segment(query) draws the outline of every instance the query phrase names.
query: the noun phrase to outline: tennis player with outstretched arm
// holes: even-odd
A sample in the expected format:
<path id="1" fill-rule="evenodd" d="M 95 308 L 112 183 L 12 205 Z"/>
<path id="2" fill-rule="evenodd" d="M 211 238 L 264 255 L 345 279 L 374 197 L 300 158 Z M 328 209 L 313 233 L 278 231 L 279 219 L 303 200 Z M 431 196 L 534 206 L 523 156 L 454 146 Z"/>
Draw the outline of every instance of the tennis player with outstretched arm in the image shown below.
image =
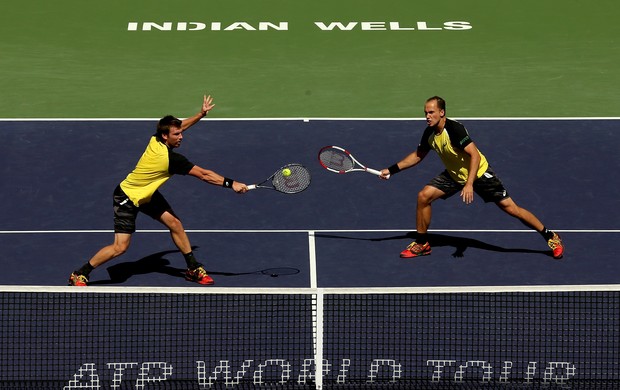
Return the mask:
<path id="1" fill-rule="evenodd" d="M 136 219 L 139 211 L 162 223 L 169 229 L 174 243 L 183 255 L 187 264 L 186 279 L 201 284 L 213 284 L 213 280 L 194 256 L 189 239 L 180 220 L 158 189 L 171 177 L 176 174 L 193 176 L 210 184 L 222 186 L 233 190 L 238 193 L 245 193 L 248 189 L 245 184 L 224 177 L 213 171 L 195 165 L 182 155 L 172 151 L 181 145 L 184 132 L 208 114 L 214 106 L 211 96 L 204 95 L 201 111 L 192 117 L 182 120 L 170 115 L 164 117 L 158 122 L 156 134 L 151 137 L 146 149 L 134 169 L 116 188 L 113 195 L 114 221 L 114 242 L 102 248 L 86 263 L 80 268 L 72 273 L 69 279 L 69 285 L 86 286 L 91 271 L 127 251 L 132 235 L 136 229 Z"/>
<path id="2" fill-rule="evenodd" d="M 533 213 L 517 205 L 507 192 L 503 184 L 491 168 L 486 158 L 477 148 L 463 125 L 446 117 L 445 100 L 435 95 L 427 100 L 424 109 L 427 125 L 417 149 L 399 162 L 381 171 L 381 178 L 386 179 L 390 176 L 419 164 L 432 149 L 437 152 L 446 169 L 426 185 L 418 194 L 417 201 L 416 221 L 417 237 L 399 256 L 409 258 L 431 254 L 431 246 L 428 240 L 427 232 L 431 221 L 431 204 L 439 198 L 446 199 L 459 192 L 464 203 L 469 204 L 474 201 L 474 193 L 478 194 L 485 202 L 494 202 L 501 210 L 518 219 L 526 226 L 539 232 L 552 250 L 554 259 L 561 259 L 564 253 L 564 246 L 559 235 L 547 229 Z"/>

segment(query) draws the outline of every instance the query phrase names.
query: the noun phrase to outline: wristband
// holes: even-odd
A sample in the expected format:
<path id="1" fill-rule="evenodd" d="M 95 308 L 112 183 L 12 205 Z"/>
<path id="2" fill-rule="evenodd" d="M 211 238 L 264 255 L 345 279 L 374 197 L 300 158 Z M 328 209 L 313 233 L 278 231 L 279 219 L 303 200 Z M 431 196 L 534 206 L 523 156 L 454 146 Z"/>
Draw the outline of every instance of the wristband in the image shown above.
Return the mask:
<path id="1" fill-rule="evenodd" d="M 228 188 L 232 188 L 232 187 L 234 180 L 228 178 L 224 178 L 223 185 L 223 187 Z"/>
<path id="2" fill-rule="evenodd" d="M 401 170 L 398 165 L 399 164 L 395 164 L 391 166 L 388 169 L 391 175 L 395 174 L 401 171 Z"/>

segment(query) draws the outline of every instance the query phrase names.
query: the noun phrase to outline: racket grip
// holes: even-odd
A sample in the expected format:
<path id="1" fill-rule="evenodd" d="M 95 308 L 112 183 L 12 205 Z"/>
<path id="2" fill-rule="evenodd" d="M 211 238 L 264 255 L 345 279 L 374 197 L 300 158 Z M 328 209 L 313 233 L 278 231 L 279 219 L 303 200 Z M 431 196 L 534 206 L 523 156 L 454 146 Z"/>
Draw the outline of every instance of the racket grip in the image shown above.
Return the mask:
<path id="1" fill-rule="evenodd" d="M 250 185 L 247 185 L 247 189 L 249 190 L 253 190 L 257 188 L 258 187 L 254 184 Z"/>
<path id="2" fill-rule="evenodd" d="M 370 168 L 366 168 L 366 171 L 375 175 L 380 176 L 381 176 L 381 171 L 378 171 Z M 391 175 L 389 174 L 384 178 L 388 181 Z"/>
<path id="3" fill-rule="evenodd" d="M 366 171 L 372 174 L 379 176 L 381 176 L 381 172 L 374 169 L 368 168 L 366 168 Z"/>

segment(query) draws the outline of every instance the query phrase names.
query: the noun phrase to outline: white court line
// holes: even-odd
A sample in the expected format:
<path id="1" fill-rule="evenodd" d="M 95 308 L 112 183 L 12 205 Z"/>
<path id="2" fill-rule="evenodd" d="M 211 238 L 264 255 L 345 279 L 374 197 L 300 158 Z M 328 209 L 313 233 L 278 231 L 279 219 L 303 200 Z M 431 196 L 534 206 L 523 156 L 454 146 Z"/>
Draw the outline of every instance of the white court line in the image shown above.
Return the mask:
<path id="1" fill-rule="evenodd" d="M 416 231 L 413 227 L 412 229 L 186 229 L 186 233 L 300 233 L 317 235 L 315 233 L 368 233 L 411 232 Z M 0 234 L 68 234 L 113 233 L 113 229 L 89 230 L 79 230 L 0 230 Z M 533 230 L 527 229 L 429 229 L 429 232 L 448 233 L 537 233 Z M 620 229 L 552 229 L 556 232 L 561 233 L 620 233 Z M 148 229 L 142 230 L 138 229 L 135 233 L 169 233 L 168 229 Z"/>
<path id="2" fill-rule="evenodd" d="M 287 118 L 283 117 L 280 118 L 203 118 L 201 121 L 215 122 L 220 121 L 301 121 L 305 122 L 314 121 L 425 121 L 425 118 L 418 117 L 408 118 L 376 118 L 334 117 L 318 117 L 314 118 L 294 117 Z M 620 117 L 451 117 L 456 120 L 502 121 L 558 121 L 565 120 L 572 121 L 595 120 L 620 120 Z M 157 121 L 161 118 L 0 118 L 0 122 L 67 122 L 71 121 L 76 122 L 135 121 Z"/>
<path id="3" fill-rule="evenodd" d="M 315 235 L 315 231 L 308 231 L 308 240 L 309 256 L 310 278 L 310 284 L 311 288 L 317 288 L 318 284 L 317 276 L 316 259 L 316 252 Z"/>
<path id="4" fill-rule="evenodd" d="M 502 286 L 432 286 L 410 287 L 330 287 L 317 289 L 298 287 L 293 288 L 235 287 L 163 287 L 159 286 L 147 287 L 105 286 L 90 286 L 77 288 L 73 286 L 9 285 L 0 285 L 0 293 L 9 292 L 50 292 L 82 294 L 87 293 L 128 294 L 143 294 L 147 293 L 164 294 L 259 294 L 263 293 L 296 295 L 317 294 L 327 295 L 332 294 L 424 294 L 435 293 L 439 294 L 462 293 L 501 293 L 524 292 L 572 292 L 595 291 L 620 291 L 620 284 L 587 284 L 583 285 L 524 285 Z"/>

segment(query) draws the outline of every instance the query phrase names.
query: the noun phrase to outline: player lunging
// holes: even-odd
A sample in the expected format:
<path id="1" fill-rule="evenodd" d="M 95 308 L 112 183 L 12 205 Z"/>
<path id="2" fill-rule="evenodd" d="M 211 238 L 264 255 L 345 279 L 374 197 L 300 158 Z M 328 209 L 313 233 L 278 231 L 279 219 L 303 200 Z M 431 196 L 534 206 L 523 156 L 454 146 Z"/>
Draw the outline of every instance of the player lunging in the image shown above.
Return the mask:
<path id="1" fill-rule="evenodd" d="M 477 148 L 463 125 L 446 117 L 445 102 L 441 97 L 435 96 L 427 99 L 424 109 L 427 125 L 417 149 L 399 162 L 381 171 L 381 178 L 386 179 L 392 175 L 416 165 L 424 159 L 431 149 L 437 152 L 446 169 L 426 185 L 418 194 L 417 201 L 416 222 L 417 234 L 416 239 L 399 255 L 404 258 L 409 258 L 431 254 L 431 247 L 429 243 L 427 233 L 431 220 L 431 204 L 438 198 L 446 199 L 460 191 L 461 198 L 467 205 L 473 201 L 475 192 L 486 202 L 494 202 L 501 210 L 518 219 L 526 226 L 539 232 L 552 250 L 554 259 L 561 259 L 564 253 L 564 246 L 559 235 L 547 229 L 536 216 L 529 211 L 518 206 L 508 194 L 503 184 L 491 168 L 486 158 Z"/>
<path id="2" fill-rule="evenodd" d="M 158 189 L 174 174 L 190 175 L 208 183 L 231 188 L 238 193 L 246 193 L 247 185 L 224 177 L 213 171 L 202 168 L 190 162 L 183 156 L 172 150 L 180 146 L 183 139 L 183 132 L 207 115 L 214 106 L 211 96 L 204 95 L 201 111 L 189 119 L 180 120 L 170 115 L 159 120 L 156 134 L 152 136 L 142 156 L 134 169 L 116 188 L 113 195 L 115 242 L 102 248 L 86 263 L 70 275 L 69 285 L 86 286 L 92 270 L 126 252 L 129 246 L 132 234 L 136 229 L 136 216 L 141 212 L 160 222 L 169 229 L 174 243 L 183 255 L 187 264 L 186 279 L 201 284 L 213 284 L 213 280 L 194 256 L 189 239 L 181 222 Z"/>

